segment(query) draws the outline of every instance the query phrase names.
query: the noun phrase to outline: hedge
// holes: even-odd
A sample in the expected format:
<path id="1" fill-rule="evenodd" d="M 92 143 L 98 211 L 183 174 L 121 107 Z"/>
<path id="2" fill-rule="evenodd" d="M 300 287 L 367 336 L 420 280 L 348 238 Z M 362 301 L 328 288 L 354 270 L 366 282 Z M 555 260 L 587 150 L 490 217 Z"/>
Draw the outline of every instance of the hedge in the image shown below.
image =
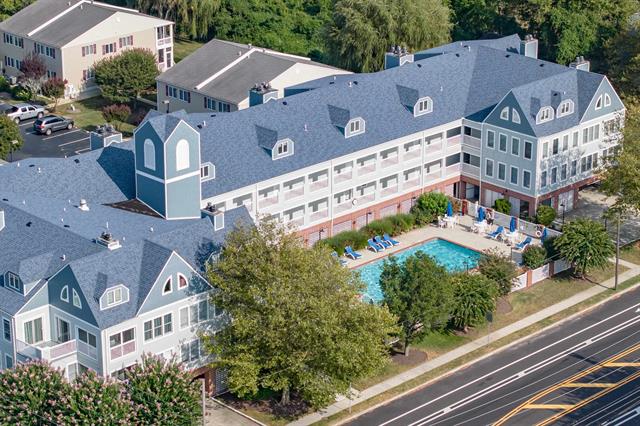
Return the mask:
<path id="1" fill-rule="evenodd" d="M 318 242 L 320 244 L 324 244 L 330 247 L 340 255 L 344 255 L 344 249 L 346 246 L 350 246 L 355 250 L 364 249 L 367 245 L 368 238 L 366 234 L 360 231 L 344 231 Z"/>

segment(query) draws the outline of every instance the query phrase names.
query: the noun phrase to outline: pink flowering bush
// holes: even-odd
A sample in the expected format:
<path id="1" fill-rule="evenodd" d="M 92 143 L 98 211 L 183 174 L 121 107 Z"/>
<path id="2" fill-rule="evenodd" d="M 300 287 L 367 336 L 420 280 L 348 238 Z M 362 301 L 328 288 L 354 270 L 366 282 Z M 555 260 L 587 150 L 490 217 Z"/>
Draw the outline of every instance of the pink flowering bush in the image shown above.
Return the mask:
<path id="1" fill-rule="evenodd" d="M 80 375 L 69 385 L 68 403 L 65 408 L 67 416 L 63 424 L 78 425 L 126 425 L 131 424 L 131 403 L 120 383 L 113 379 L 100 377 L 94 371 L 90 370 Z"/>
<path id="2" fill-rule="evenodd" d="M 193 383 L 191 374 L 173 360 L 167 361 L 157 356 L 144 354 L 142 358 L 142 363 L 138 363 L 125 372 L 124 386 L 132 402 L 133 412 L 133 423 L 140 424 L 192 425 L 198 422 L 201 417 L 200 392 L 200 383 Z"/>

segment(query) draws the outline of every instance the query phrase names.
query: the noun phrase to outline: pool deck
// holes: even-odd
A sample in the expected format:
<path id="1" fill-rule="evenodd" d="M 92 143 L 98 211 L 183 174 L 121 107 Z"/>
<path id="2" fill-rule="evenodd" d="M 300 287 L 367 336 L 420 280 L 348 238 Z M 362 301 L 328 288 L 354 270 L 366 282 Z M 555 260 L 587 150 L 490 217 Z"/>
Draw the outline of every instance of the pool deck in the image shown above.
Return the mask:
<path id="1" fill-rule="evenodd" d="M 443 239 L 476 251 L 483 251 L 489 249 L 495 248 L 507 256 L 511 254 L 511 247 L 504 242 L 490 239 L 484 234 L 478 234 L 470 231 L 474 219 L 470 216 L 461 216 L 455 228 L 442 228 L 432 225 L 413 230 L 405 234 L 400 235 L 393 238 L 401 243 L 397 246 L 391 247 L 381 252 L 376 253 L 369 249 L 364 249 L 357 251 L 363 256 L 357 260 L 347 258 L 349 268 L 357 268 L 373 261 L 380 259 L 422 243 L 428 240 L 436 238 Z M 533 244 L 540 244 L 539 239 L 534 239 Z M 494 231 L 498 226 L 494 226 L 490 227 L 490 231 Z M 523 234 L 521 239 L 525 239 Z"/>

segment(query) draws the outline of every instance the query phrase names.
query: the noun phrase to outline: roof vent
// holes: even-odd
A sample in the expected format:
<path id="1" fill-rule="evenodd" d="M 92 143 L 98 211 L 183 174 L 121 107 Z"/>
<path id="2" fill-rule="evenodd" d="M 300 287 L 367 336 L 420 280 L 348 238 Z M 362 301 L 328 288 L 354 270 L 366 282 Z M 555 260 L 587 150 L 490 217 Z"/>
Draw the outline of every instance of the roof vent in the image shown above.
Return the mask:
<path id="1" fill-rule="evenodd" d="M 352 87 L 353 83 L 354 82 L 350 81 L 348 83 L 348 87 Z"/>
<path id="2" fill-rule="evenodd" d="M 0 231 L 5 228 L 5 215 L 4 210 L 0 210 Z"/>
<path id="3" fill-rule="evenodd" d="M 86 199 L 80 199 L 80 202 L 78 208 L 83 211 L 88 211 L 90 210 L 87 202 Z"/>
<path id="4" fill-rule="evenodd" d="M 61 255 L 61 260 L 64 261 L 66 260 L 66 255 L 64 254 Z"/>
<path id="5" fill-rule="evenodd" d="M 308 132 L 308 126 L 306 122 L 304 125 L 304 131 L 307 132 Z"/>
<path id="6" fill-rule="evenodd" d="M 584 71 L 590 71 L 590 61 L 586 60 L 583 56 L 578 56 L 574 61 L 570 63 L 569 67 Z"/>
<path id="7" fill-rule="evenodd" d="M 104 246 L 110 250 L 114 250 L 121 247 L 119 241 L 114 238 L 111 233 L 105 231 L 101 233 L 101 235 L 95 241 L 99 244 Z"/>

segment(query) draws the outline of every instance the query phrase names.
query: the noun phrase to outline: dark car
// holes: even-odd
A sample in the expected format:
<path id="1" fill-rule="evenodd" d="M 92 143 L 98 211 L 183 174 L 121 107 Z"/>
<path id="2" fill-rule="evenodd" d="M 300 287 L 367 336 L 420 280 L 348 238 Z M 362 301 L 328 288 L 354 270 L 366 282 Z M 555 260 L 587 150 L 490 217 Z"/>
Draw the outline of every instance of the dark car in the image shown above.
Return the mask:
<path id="1" fill-rule="evenodd" d="M 71 130 L 74 126 L 74 121 L 70 119 L 64 117 L 53 115 L 49 115 L 35 121 L 33 128 L 37 133 L 42 134 L 51 135 L 51 133 L 60 130 L 64 130 L 66 129 Z"/>

